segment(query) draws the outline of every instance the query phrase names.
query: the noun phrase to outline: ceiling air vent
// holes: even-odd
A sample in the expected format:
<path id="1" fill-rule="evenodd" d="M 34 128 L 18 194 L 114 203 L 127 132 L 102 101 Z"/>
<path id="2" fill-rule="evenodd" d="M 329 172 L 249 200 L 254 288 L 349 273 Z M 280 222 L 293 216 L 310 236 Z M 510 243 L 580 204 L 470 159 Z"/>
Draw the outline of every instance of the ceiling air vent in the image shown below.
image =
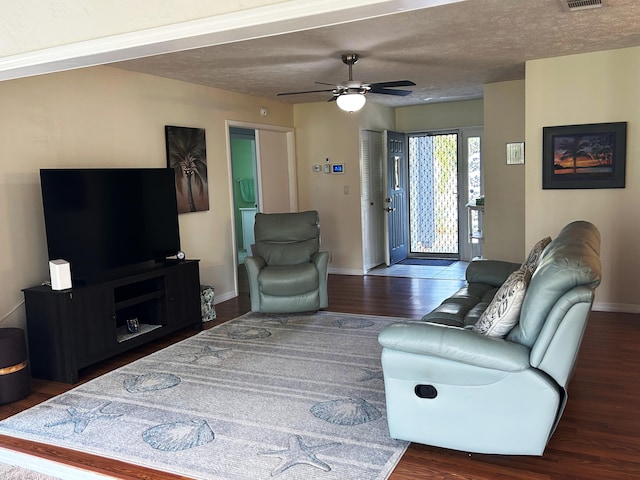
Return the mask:
<path id="1" fill-rule="evenodd" d="M 563 10 L 568 11 L 575 11 L 602 7 L 606 5 L 606 0 L 560 0 Z"/>

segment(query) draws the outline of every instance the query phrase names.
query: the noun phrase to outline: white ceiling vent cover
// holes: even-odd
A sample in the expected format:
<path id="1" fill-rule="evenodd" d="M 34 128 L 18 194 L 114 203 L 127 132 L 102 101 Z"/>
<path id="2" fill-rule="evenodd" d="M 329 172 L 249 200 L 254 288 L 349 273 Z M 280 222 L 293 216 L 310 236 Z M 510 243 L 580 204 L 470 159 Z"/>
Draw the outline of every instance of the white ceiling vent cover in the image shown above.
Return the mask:
<path id="1" fill-rule="evenodd" d="M 606 0 L 560 0 L 563 10 L 568 11 L 575 11 L 602 7 L 606 5 Z"/>

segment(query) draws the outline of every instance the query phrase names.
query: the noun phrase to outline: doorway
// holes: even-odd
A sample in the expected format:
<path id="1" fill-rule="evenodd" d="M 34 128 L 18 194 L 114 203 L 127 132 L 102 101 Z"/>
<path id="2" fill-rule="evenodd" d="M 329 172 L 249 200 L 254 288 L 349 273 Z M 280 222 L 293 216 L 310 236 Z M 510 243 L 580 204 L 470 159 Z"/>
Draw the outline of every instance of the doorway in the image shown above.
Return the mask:
<path id="1" fill-rule="evenodd" d="M 227 132 L 229 168 L 229 188 L 231 199 L 232 232 L 234 244 L 234 255 L 238 266 L 235 270 L 235 293 L 238 294 L 240 272 L 244 272 L 244 258 L 251 254 L 251 246 L 254 242 L 253 230 L 255 213 L 260 212 L 270 213 L 279 212 L 292 212 L 298 210 L 298 200 L 297 195 L 294 133 L 292 128 L 227 120 Z"/>
<path id="2" fill-rule="evenodd" d="M 459 240 L 458 169 L 458 132 L 450 132 L 414 134 L 408 135 L 409 243 L 409 256 L 415 257 L 419 256 L 456 259 L 460 259 Z"/>
<path id="3" fill-rule="evenodd" d="M 481 146 L 482 128 L 463 128 L 454 130 L 408 134 L 409 206 L 409 257 L 439 258 L 466 261 L 483 254 L 481 240 L 477 238 L 477 232 L 482 228 L 478 224 L 477 212 L 468 208 L 483 195 Z"/>
<path id="4" fill-rule="evenodd" d="M 235 127 L 230 127 L 229 133 L 231 160 L 231 167 L 233 182 L 233 197 L 236 238 L 237 264 L 243 264 L 245 257 L 251 254 L 251 246 L 254 242 L 253 227 L 255 214 L 259 211 L 258 205 L 257 162 L 255 130 Z"/>
<path id="5" fill-rule="evenodd" d="M 383 192 L 383 209 L 373 201 L 363 201 L 363 232 L 371 232 L 376 223 L 371 221 L 365 214 L 369 204 L 378 211 L 384 211 L 384 230 L 385 248 L 381 250 L 378 242 L 363 240 L 365 261 L 384 254 L 387 267 L 399 263 L 416 263 L 419 258 L 436 261 L 422 263 L 454 262 L 458 261 L 467 262 L 473 258 L 482 257 L 482 219 L 475 202 L 483 196 L 482 157 L 482 127 L 464 127 L 445 131 L 406 133 L 385 131 L 384 153 L 371 158 L 364 154 L 374 149 L 363 147 L 363 192 Z M 365 271 L 369 271 L 381 263 L 364 263 Z M 406 253 L 395 258 L 392 254 L 401 250 L 397 245 L 403 246 Z M 370 143 L 371 139 L 363 131 L 362 144 Z M 378 170 L 367 165 L 383 162 L 383 167 Z M 382 181 L 381 189 L 376 188 L 378 180 Z M 399 192 L 404 195 L 390 195 Z"/>

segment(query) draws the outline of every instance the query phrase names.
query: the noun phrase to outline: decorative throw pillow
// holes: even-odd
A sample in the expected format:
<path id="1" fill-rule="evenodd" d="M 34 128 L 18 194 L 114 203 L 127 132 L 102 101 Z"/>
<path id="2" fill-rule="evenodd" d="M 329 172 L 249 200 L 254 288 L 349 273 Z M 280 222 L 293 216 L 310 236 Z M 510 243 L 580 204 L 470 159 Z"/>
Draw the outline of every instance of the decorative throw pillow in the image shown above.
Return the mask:
<path id="1" fill-rule="evenodd" d="M 548 244 L 552 241 L 550 237 L 546 237 L 537 242 L 531 250 L 528 257 L 522 265 L 522 268 L 528 269 L 532 276 L 535 271 L 539 263 L 540 258 L 544 250 Z"/>
<path id="2" fill-rule="evenodd" d="M 488 336 L 501 338 L 505 337 L 518 321 L 521 307 L 531 275 L 530 269 L 525 268 L 522 268 L 512 273 L 498 290 L 487 308 L 483 313 L 473 328 L 474 331 Z"/>

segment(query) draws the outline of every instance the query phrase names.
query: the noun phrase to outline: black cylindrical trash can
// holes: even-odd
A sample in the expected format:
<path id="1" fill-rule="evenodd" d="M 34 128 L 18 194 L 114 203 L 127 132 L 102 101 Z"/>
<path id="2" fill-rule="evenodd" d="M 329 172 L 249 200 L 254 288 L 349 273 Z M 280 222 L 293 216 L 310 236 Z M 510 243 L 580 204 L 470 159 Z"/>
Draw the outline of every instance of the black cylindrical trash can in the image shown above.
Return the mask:
<path id="1" fill-rule="evenodd" d="M 27 351 L 24 331 L 19 328 L 0 328 L 0 405 L 10 403 L 23 398 L 30 394 L 31 390 L 29 370 L 27 367 Z"/>

